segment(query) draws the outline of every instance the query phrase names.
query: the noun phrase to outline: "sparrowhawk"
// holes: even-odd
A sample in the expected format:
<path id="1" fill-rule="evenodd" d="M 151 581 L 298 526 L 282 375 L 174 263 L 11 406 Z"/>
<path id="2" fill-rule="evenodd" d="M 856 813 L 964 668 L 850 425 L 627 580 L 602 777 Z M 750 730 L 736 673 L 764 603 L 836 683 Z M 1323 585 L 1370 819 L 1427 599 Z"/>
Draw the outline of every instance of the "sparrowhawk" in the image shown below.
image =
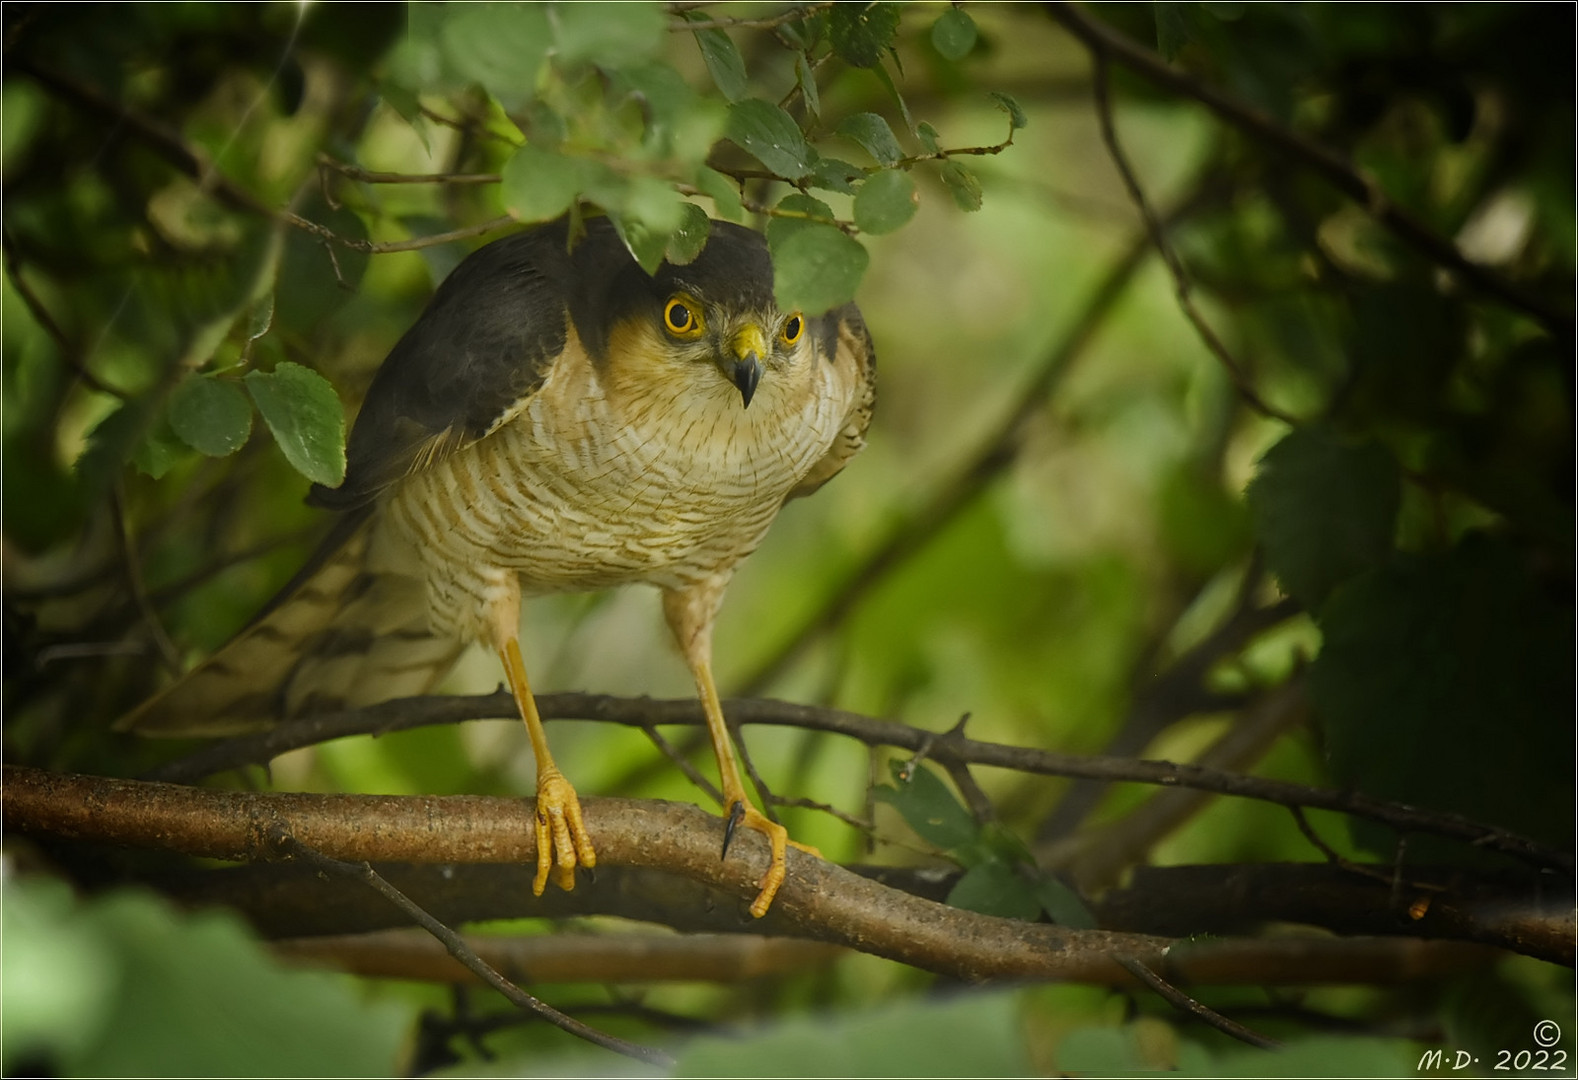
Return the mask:
<path id="1" fill-rule="evenodd" d="M 257 729 L 312 710 L 351 707 L 428 690 L 473 640 L 497 651 L 530 736 L 537 766 L 537 895 L 557 861 L 559 883 L 572 889 L 575 866 L 596 863 L 575 790 L 554 765 L 521 659 L 518 631 L 523 596 L 643 583 L 659 587 L 666 620 L 695 679 L 720 771 L 725 807 L 733 819 L 768 836 L 773 856 L 751 911 L 765 913 L 785 875 L 786 831 L 750 806 L 712 676 L 712 627 L 726 586 L 739 563 L 757 547 L 784 502 L 820 488 L 862 447 L 874 397 L 874 351 L 855 304 L 820 313 L 780 310 L 774 299 L 772 263 L 759 233 L 718 221 L 695 261 L 644 272 L 607 218 L 593 218 L 574 239 L 565 219 L 482 246 L 451 273 L 377 371 L 348 441 L 346 480 L 335 490 L 315 485 L 308 500 L 344 515 L 329 543 L 249 628 L 189 675 L 124 719 L 121 726 L 149 734 L 213 734 Z"/>

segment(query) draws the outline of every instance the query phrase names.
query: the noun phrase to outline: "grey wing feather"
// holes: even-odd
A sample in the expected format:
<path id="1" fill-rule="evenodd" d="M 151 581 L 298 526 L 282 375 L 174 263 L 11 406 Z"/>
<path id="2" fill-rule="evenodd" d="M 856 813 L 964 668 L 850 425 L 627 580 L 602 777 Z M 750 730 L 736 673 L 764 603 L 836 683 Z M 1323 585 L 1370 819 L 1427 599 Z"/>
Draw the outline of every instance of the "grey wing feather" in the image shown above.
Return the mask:
<path id="1" fill-rule="evenodd" d="M 501 239 L 472 253 L 443 282 L 420 317 L 386 358 L 370 385 L 348 445 L 346 479 L 338 489 L 314 486 L 308 502 L 343 511 L 372 502 L 379 492 L 412 471 L 423 469 L 486 435 L 497 421 L 538 389 L 566 344 L 570 305 L 584 257 L 573 259 L 567 250 L 568 228 L 563 221 Z"/>

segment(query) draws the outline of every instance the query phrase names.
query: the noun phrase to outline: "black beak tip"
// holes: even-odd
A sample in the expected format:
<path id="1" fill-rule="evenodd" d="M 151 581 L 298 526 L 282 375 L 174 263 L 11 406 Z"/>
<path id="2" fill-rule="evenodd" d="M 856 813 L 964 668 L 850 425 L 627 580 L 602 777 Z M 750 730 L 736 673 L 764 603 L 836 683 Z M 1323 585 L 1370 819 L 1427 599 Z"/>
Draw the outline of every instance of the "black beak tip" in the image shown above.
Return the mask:
<path id="1" fill-rule="evenodd" d="M 736 362 L 733 366 L 732 380 L 741 394 L 744 406 L 748 407 L 752 400 L 762 373 L 761 363 L 752 356 Z"/>

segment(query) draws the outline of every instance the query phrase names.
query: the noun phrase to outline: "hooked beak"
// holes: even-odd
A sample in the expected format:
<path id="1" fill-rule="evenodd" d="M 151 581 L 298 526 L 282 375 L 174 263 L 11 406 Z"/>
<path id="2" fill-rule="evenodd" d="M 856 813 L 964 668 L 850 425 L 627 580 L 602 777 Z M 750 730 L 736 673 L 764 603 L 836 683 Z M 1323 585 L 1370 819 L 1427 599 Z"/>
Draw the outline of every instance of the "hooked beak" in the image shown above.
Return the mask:
<path id="1" fill-rule="evenodd" d="M 767 354 L 767 342 L 763 330 L 753 323 L 747 323 L 735 332 L 730 342 L 731 357 L 723 365 L 725 374 L 739 390 L 745 407 L 749 406 L 763 372 L 762 358 Z"/>

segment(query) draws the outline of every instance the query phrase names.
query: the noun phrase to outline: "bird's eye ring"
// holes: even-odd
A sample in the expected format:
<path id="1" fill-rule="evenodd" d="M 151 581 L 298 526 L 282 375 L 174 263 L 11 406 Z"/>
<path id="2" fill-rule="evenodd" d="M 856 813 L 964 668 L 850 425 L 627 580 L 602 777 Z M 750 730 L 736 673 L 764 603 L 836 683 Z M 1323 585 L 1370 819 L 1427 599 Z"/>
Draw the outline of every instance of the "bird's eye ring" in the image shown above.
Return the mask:
<path id="1" fill-rule="evenodd" d="M 704 327 L 698 304 L 687 296 L 677 295 L 668 300 L 665 306 L 663 316 L 665 328 L 674 336 L 688 339 L 698 337 Z"/>
<path id="2" fill-rule="evenodd" d="M 797 312 L 790 315 L 783 324 L 780 331 L 780 339 L 787 346 L 794 346 L 804 334 L 804 320 L 801 314 Z"/>

